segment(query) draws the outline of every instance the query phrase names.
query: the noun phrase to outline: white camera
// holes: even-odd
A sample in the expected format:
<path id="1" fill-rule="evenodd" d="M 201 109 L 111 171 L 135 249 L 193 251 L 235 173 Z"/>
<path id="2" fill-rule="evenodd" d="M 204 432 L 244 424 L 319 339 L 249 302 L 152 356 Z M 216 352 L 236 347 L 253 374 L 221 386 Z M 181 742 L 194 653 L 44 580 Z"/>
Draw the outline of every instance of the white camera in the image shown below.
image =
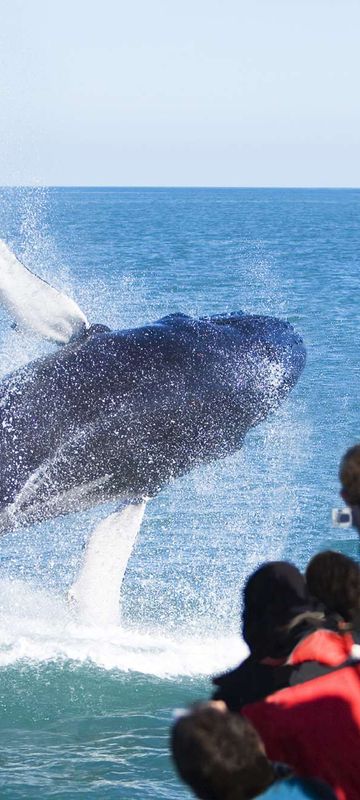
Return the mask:
<path id="1" fill-rule="evenodd" d="M 352 526 L 352 511 L 350 507 L 345 507 L 341 509 L 332 509 L 332 523 L 334 527 L 348 528 Z"/>

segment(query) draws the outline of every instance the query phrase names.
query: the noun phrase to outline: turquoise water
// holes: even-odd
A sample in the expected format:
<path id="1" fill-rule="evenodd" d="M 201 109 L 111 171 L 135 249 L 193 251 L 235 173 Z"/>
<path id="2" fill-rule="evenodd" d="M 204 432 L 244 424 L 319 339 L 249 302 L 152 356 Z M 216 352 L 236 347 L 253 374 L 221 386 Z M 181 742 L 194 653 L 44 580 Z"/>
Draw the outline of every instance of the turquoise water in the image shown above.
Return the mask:
<path id="1" fill-rule="evenodd" d="M 36 272 L 73 295 L 91 321 L 118 327 L 133 326 L 177 310 L 195 314 L 241 309 L 287 317 L 306 339 L 308 363 L 299 384 L 278 412 L 248 436 L 243 450 L 235 457 L 201 468 L 166 488 L 149 506 L 122 588 L 120 626 L 81 625 L 66 605 L 65 595 L 79 568 L 83 543 L 104 509 L 50 522 L 2 537 L 0 553 L 0 798 L 120 798 L 124 800 L 188 797 L 174 776 L 167 754 L 168 727 L 172 708 L 208 694 L 211 674 L 237 662 L 245 650 L 238 635 L 239 591 L 246 575 L 265 558 L 290 557 L 301 567 L 317 549 L 330 545 L 357 556 L 357 540 L 352 532 L 331 529 L 330 510 L 338 502 L 337 468 L 342 451 L 360 437 L 358 408 L 360 335 L 358 316 L 360 190 L 92 189 L 1 189 L 0 234 Z M 1 375 L 50 348 L 13 331 L 4 312 L 0 315 Z"/>

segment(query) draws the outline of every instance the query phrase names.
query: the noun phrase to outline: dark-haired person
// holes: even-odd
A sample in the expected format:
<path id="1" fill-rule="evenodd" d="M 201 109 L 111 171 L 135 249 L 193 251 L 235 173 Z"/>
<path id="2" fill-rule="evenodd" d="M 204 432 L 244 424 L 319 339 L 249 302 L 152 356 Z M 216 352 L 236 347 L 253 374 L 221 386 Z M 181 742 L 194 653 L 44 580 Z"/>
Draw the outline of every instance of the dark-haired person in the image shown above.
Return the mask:
<path id="1" fill-rule="evenodd" d="M 259 797 L 269 800 L 334 800 L 334 793 L 324 784 L 316 780 L 299 779 L 292 774 L 289 768 L 271 763 L 267 757 L 261 740 L 252 725 L 241 715 L 229 712 L 224 703 L 220 701 L 197 706 L 175 721 L 171 731 L 171 750 L 174 762 L 181 778 L 201 800 L 248 800 Z"/>
<path id="2" fill-rule="evenodd" d="M 309 592 L 323 604 L 326 613 L 338 618 L 338 624 L 339 630 L 352 629 L 354 638 L 358 641 L 360 622 L 360 565 L 348 556 L 338 552 L 327 550 L 319 553 L 313 557 L 306 568 L 305 577 Z"/>
<path id="3" fill-rule="evenodd" d="M 346 451 L 341 461 L 339 471 L 339 475 L 341 486 L 341 495 L 347 505 L 351 508 L 352 514 L 352 525 L 360 532 L 360 444 L 356 444 Z"/>
<path id="4" fill-rule="evenodd" d="M 235 669 L 213 679 L 216 689 L 213 695 L 213 699 L 224 700 L 230 710 L 237 711 L 245 704 L 264 697 L 273 692 L 288 685 L 292 670 L 284 666 L 295 646 L 306 636 L 320 628 L 325 623 L 325 614 L 317 609 L 310 597 L 304 577 L 294 565 L 288 562 L 274 561 L 262 565 L 250 576 L 245 585 L 243 595 L 242 635 L 250 650 L 250 656 Z"/>

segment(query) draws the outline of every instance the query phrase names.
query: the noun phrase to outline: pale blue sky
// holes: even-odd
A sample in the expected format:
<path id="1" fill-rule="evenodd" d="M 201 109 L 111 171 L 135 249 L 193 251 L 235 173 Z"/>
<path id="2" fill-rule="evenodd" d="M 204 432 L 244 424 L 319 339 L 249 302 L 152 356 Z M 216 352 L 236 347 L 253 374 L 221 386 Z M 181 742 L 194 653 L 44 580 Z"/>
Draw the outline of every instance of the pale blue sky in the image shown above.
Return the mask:
<path id="1" fill-rule="evenodd" d="M 360 186 L 360 73 L 360 0 L 125 0 L 0 0 L 0 184 L 36 183 L 70 185 L 327 186 Z"/>

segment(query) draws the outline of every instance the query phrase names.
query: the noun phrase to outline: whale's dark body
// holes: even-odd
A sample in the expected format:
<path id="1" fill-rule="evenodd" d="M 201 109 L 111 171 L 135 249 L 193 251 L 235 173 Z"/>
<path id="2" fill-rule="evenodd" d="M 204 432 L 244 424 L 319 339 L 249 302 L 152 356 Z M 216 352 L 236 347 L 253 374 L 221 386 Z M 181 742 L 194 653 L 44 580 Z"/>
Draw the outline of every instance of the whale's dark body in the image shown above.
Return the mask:
<path id="1" fill-rule="evenodd" d="M 166 482 L 202 462 L 223 457 L 239 448 L 248 429 L 260 421 L 275 408 L 297 381 L 305 362 L 305 349 L 301 339 L 288 323 L 268 317 L 248 316 L 240 313 L 196 320 L 177 313 L 142 328 L 113 332 L 94 328 L 73 343 L 16 371 L 0 384 L 0 530 L 6 530 L 121 497 L 130 499 L 156 493 Z"/>

